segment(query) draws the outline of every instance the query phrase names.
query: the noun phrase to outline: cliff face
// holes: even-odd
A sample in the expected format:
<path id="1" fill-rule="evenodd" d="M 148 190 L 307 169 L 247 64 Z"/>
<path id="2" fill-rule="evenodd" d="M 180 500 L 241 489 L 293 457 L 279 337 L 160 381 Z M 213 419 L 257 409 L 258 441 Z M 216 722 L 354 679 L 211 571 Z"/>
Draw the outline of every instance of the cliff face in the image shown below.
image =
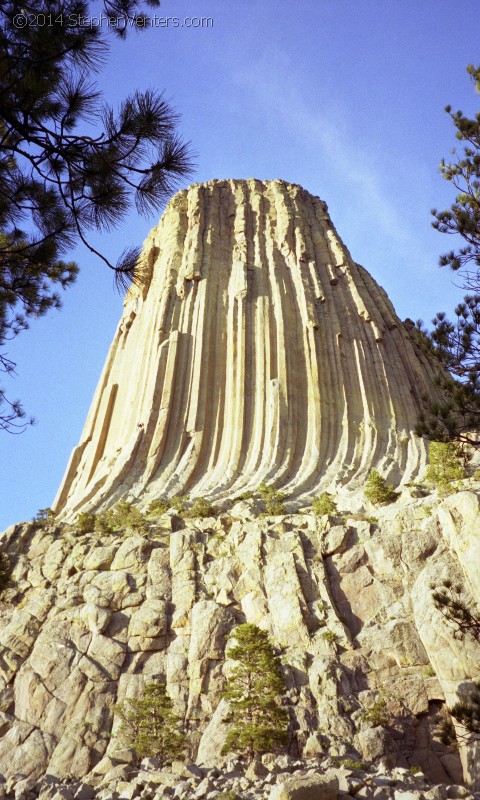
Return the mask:
<path id="1" fill-rule="evenodd" d="M 425 463 L 425 444 L 412 435 L 423 395 L 433 392 L 428 367 L 382 289 L 363 268 L 354 263 L 330 221 L 325 203 L 298 187 L 279 181 L 213 181 L 178 193 L 145 243 L 142 288 L 130 291 L 79 445 L 74 451 L 53 507 L 67 520 L 88 507 L 107 507 L 127 495 L 145 505 L 154 497 L 187 493 L 219 500 L 256 487 L 263 481 L 277 485 L 299 500 L 327 488 L 357 489 L 373 466 L 396 484 L 414 479 Z"/>
<path id="2" fill-rule="evenodd" d="M 381 288 L 351 257 L 332 226 L 324 203 L 295 185 L 252 181 L 215 181 L 177 194 L 145 244 L 141 287 L 131 290 L 78 447 L 74 451 L 55 503 L 57 521 L 44 527 L 17 524 L 2 535 L 0 545 L 14 563 L 12 585 L 0 594 L 0 774 L 26 776 L 17 797 L 41 774 L 82 777 L 94 770 L 102 774 L 130 757 L 111 736 L 114 703 L 139 694 L 151 679 L 163 680 L 191 739 L 190 757 L 205 765 L 216 763 L 225 735 L 226 637 L 235 625 L 248 621 L 266 630 L 279 651 L 288 689 L 284 702 L 291 718 L 290 754 L 348 756 L 405 767 L 420 765 L 433 782 L 459 782 L 463 771 L 458 752 L 439 742 L 437 714 L 458 699 L 458 690 L 479 677 L 480 644 L 457 632 L 434 605 L 430 586 L 447 577 L 457 578 L 472 609 L 480 600 L 479 483 L 471 480 L 463 490 L 440 502 L 436 495 L 420 498 L 408 486 L 392 507 L 359 511 L 350 518 L 317 518 L 310 512 L 259 518 L 254 502 L 232 498 L 264 481 L 286 491 L 296 509 L 321 490 L 356 493 L 373 466 L 398 485 L 419 476 L 427 458 L 424 443 L 412 435 L 424 393 L 433 393 L 431 370 Z M 207 520 L 183 519 L 169 512 L 137 533 L 81 534 L 74 524 L 79 511 L 107 508 L 123 497 L 145 507 L 152 499 L 186 493 L 215 500 L 224 512 Z M 476 746 L 462 751 L 464 777 L 480 790 Z"/>
<path id="3" fill-rule="evenodd" d="M 474 491 L 460 492 L 439 503 L 430 497 L 380 511 L 378 525 L 364 519 L 329 519 L 300 514 L 257 519 L 246 502 L 237 503 L 227 515 L 205 520 L 184 520 L 166 515 L 141 536 L 125 530 L 116 535 L 80 534 L 72 527 L 36 529 L 30 524 L 10 528 L 1 541 L 15 563 L 13 587 L 2 592 L 0 625 L 0 774 L 38 777 L 42 774 L 83 776 L 93 769 L 103 773 L 129 756 L 111 734 L 114 702 L 141 693 L 144 684 L 154 679 L 165 681 L 177 712 L 190 732 L 193 759 L 214 766 L 226 734 L 225 703 L 219 698 L 225 685 L 225 638 L 234 625 L 247 621 L 264 628 L 280 651 L 288 689 L 285 700 L 291 719 L 290 753 L 348 755 L 369 761 L 387 757 L 396 766 L 420 765 L 433 782 L 458 783 L 462 776 L 458 752 L 440 744 L 436 716 L 444 702 L 455 703 L 458 686 L 479 677 L 480 645 L 467 637 L 462 640 L 433 604 L 430 586 L 448 576 L 464 585 L 466 602 L 480 601 L 479 483 Z M 466 778 L 475 782 L 475 752 L 463 753 Z"/>

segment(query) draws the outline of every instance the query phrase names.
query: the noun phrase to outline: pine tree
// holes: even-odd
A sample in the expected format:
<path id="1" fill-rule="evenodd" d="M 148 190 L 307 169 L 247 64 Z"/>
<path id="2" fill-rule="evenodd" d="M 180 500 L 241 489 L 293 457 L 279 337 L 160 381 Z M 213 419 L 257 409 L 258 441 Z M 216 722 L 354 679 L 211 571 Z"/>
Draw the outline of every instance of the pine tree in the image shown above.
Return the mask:
<path id="1" fill-rule="evenodd" d="M 173 759 L 180 758 L 186 748 L 186 741 L 184 733 L 179 729 L 179 718 L 173 711 L 173 702 L 166 692 L 165 683 L 151 683 L 146 685 L 143 694 L 140 698 L 128 699 L 114 707 L 114 712 L 121 718 L 122 722 L 118 736 L 126 746 L 134 749 L 138 759 L 155 756 L 162 764 L 169 764 Z"/>
<path id="2" fill-rule="evenodd" d="M 372 470 L 367 478 L 365 490 L 365 495 L 368 500 L 376 505 L 381 505 L 391 503 L 395 501 L 397 497 L 397 494 L 394 490 L 392 485 L 387 485 L 385 479 L 381 477 L 377 470 Z"/>
<path id="3" fill-rule="evenodd" d="M 461 236 L 466 244 L 457 250 L 452 250 L 440 257 L 440 266 L 447 266 L 457 273 L 465 289 L 470 292 L 454 310 L 456 319 L 450 320 L 444 312 L 439 312 L 433 320 L 433 331 L 429 334 L 419 325 L 430 341 L 430 355 L 437 360 L 438 368 L 437 382 L 441 388 L 444 400 L 440 402 L 427 402 L 427 409 L 420 417 L 415 433 L 432 440 L 443 441 L 456 440 L 480 448 L 480 439 L 477 434 L 480 428 L 480 111 L 472 118 L 465 116 L 462 111 L 453 112 L 448 105 L 445 110 L 449 114 L 456 129 L 456 139 L 464 143 L 463 152 L 458 154 L 454 150 L 455 160 L 450 162 L 442 161 L 440 167 L 441 175 L 459 191 L 450 209 L 442 211 L 433 210 L 434 219 L 433 227 L 442 233 Z M 477 91 L 480 92 L 480 67 L 469 66 L 467 70 Z"/>
<path id="4" fill-rule="evenodd" d="M 104 103 L 92 79 L 108 52 L 107 31 L 124 37 L 128 29 L 144 30 L 146 21 L 138 0 L 104 0 L 100 7 L 108 18 L 115 18 L 116 25 L 89 25 L 82 22 L 94 16 L 94 3 L 87 0 L 30 0 L 21 5 L 15 0 L 0 1 L 0 47 L 2 54 L 0 69 L 0 347 L 27 327 L 30 321 L 61 305 L 58 289 L 65 289 L 75 281 L 78 265 L 61 257 L 79 242 L 112 269 L 117 283 L 123 286 L 141 272 L 138 248 L 128 248 L 115 264 L 89 242 L 89 230 L 107 230 L 115 226 L 134 205 L 141 214 L 159 208 L 191 168 L 187 145 L 176 136 L 177 115 L 161 95 L 151 90 L 137 91 L 123 101 L 117 114 Z M 9 401 L 0 388 L 0 429 L 20 433 L 28 423 L 20 403 Z M 16 365 L 5 352 L 0 353 L 0 371 L 12 376 Z M 159 0 L 144 0 L 150 6 L 159 6 Z"/>
<path id="5" fill-rule="evenodd" d="M 78 517 L 76 524 L 76 527 L 80 533 L 89 533 L 95 531 L 96 515 L 94 512 L 81 512 Z"/>
<path id="6" fill-rule="evenodd" d="M 435 218 L 433 227 L 443 233 L 460 235 L 467 244 L 458 251 L 451 251 L 440 257 L 440 266 L 448 266 L 455 271 L 463 270 L 463 279 L 468 282 L 469 288 L 480 289 L 480 115 L 478 111 L 474 119 L 466 117 L 461 110 L 453 113 L 449 104 L 445 110 L 449 114 L 456 129 L 456 139 L 465 143 L 462 155 L 455 152 L 456 160 L 449 163 L 442 159 L 440 171 L 445 180 L 449 181 L 459 192 L 450 209 L 438 212 L 435 208 L 432 213 Z M 480 68 L 469 64 L 467 71 L 476 89 L 480 94 Z M 474 266 L 473 272 L 469 271 L 471 262 Z"/>
<path id="7" fill-rule="evenodd" d="M 480 614 L 478 608 L 473 610 L 463 598 L 463 587 L 447 579 L 439 586 L 431 585 L 432 597 L 436 607 L 454 628 L 454 637 L 463 639 L 467 635 L 480 643 Z M 467 743 L 480 738 L 480 682 L 475 681 L 470 686 L 462 687 L 462 699 L 448 710 L 451 716 L 464 727 L 467 734 L 459 737 Z M 455 730 L 452 724 L 448 720 L 443 724 L 442 741 L 450 745 L 455 738 Z"/>
<path id="8" fill-rule="evenodd" d="M 449 711 L 452 717 L 454 717 L 466 730 L 470 734 L 476 739 L 480 738 L 480 682 L 478 681 L 469 687 L 468 691 L 464 693 L 464 699 L 454 705 Z"/>
<path id="9" fill-rule="evenodd" d="M 200 497 L 195 499 L 191 507 L 180 513 L 183 518 L 206 518 L 215 516 L 216 512 L 215 509 L 207 499 L 203 497 Z"/>
<path id="10" fill-rule="evenodd" d="M 133 530 L 145 531 L 148 522 L 146 518 L 134 504 L 122 499 L 112 508 L 95 516 L 94 523 L 94 530 L 106 534 L 129 528 Z"/>
<path id="11" fill-rule="evenodd" d="M 467 634 L 480 643 L 480 614 L 478 610 L 472 610 L 469 604 L 463 599 L 464 595 L 462 586 L 454 583 L 448 579 L 438 586 L 432 585 L 432 596 L 435 606 L 455 629 L 454 635 L 461 638 Z"/>
<path id="12" fill-rule="evenodd" d="M 269 752 L 286 744 L 288 736 L 288 713 L 278 703 L 285 690 L 285 683 L 280 664 L 266 632 L 251 624 L 243 624 L 236 627 L 229 636 L 237 642 L 228 652 L 228 656 L 238 662 L 229 674 L 223 697 L 229 701 L 229 714 L 224 720 L 232 724 L 221 752 L 225 754 L 233 751 L 242 753 L 252 758 L 255 754 Z"/>
<path id="13" fill-rule="evenodd" d="M 312 502 L 312 508 L 314 515 L 319 516 L 326 515 L 330 515 L 334 516 L 338 514 L 338 509 L 332 495 L 324 491 L 321 495 Z"/>
<path id="14" fill-rule="evenodd" d="M 429 457 L 429 465 L 426 471 L 425 478 L 426 482 L 431 484 L 438 489 L 440 494 L 444 495 L 452 491 L 452 482 L 460 480 L 466 477 L 466 472 L 462 460 L 462 455 L 459 446 L 453 442 L 437 442 L 435 441 L 430 444 Z"/>

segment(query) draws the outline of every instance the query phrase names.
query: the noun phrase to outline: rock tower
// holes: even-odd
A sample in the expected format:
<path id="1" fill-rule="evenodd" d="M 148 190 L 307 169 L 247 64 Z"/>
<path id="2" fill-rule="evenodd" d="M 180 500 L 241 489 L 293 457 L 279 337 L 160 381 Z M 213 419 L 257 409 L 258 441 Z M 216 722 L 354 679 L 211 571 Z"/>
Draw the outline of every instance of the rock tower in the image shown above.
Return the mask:
<path id="1" fill-rule="evenodd" d="M 400 322 L 383 290 L 351 257 L 335 231 L 322 201 L 290 183 L 249 181 L 213 181 L 176 194 L 146 244 L 136 286 L 127 294 L 125 308 L 84 429 L 55 502 L 57 517 L 10 526 L 0 537 L 0 553 L 7 556 L 12 572 L 0 592 L 0 798 L 52 800 L 95 800 L 92 786 L 100 788 L 96 798 L 200 800 L 227 786 L 241 798 L 266 797 L 281 762 L 289 770 L 297 756 L 313 759 L 313 771 L 332 768 L 335 759 L 354 767 L 360 758 L 376 766 L 380 782 L 361 786 L 350 769 L 337 771 L 344 787 L 338 797 L 384 800 L 480 799 L 453 785 L 464 781 L 480 792 L 480 741 L 467 742 L 458 724 L 459 749 L 439 740 L 439 721 L 479 680 L 480 644 L 477 636 L 461 636 L 435 603 L 431 588 L 449 579 L 473 614 L 480 604 L 480 481 L 472 476 L 446 498 L 410 486 L 391 504 L 337 516 L 320 516 L 299 507 L 322 489 L 355 494 L 373 467 L 397 484 L 415 479 L 425 463 L 424 443 L 412 434 L 424 393 L 433 392 L 433 375 L 410 329 Z M 213 784 L 228 729 L 228 703 L 222 695 L 232 662 L 227 638 L 244 621 L 264 629 L 279 652 L 287 691 L 280 700 L 289 713 L 289 750 L 272 769 L 262 790 L 243 791 L 248 783 Z M 163 682 L 188 737 L 188 768 L 174 761 L 176 772 L 132 770 L 132 754 L 119 739 L 115 703 L 139 696 L 150 681 Z M 124 497 L 146 506 L 151 499 L 185 492 L 218 501 L 212 517 L 174 511 L 147 516 L 135 531 L 126 523 L 117 530 L 87 530 L 75 520 L 81 510 L 108 508 Z M 262 514 L 256 499 L 234 498 L 263 481 L 285 489 L 292 501 L 285 514 Z M 384 770 L 391 764 L 403 781 L 408 769 L 422 769 L 430 782 L 449 785 L 411 794 L 406 784 L 395 793 Z M 57 784 L 56 780 L 85 779 L 88 784 Z M 203 779 L 195 789 L 192 775 Z"/>
<path id="2" fill-rule="evenodd" d="M 130 290 L 79 444 L 74 451 L 53 507 L 67 519 L 83 509 L 108 507 L 125 495 L 146 505 L 152 498 L 187 493 L 219 500 L 257 487 L 262 480 L 280 487 L 297 500 L 326 489 L 355 490 L 374 466 L 396 484 L 413 480 L 425 463 L 425 445 L 412 434 L 424 393 L 432 391 L 429 368 L 381 287 L 350 255 L 331 222 L 324 202 L 297 186 L 282 181 L 225 180 L 193 185 L 172 198 L 159 224 L 145 241 L 140 285 Z"/>

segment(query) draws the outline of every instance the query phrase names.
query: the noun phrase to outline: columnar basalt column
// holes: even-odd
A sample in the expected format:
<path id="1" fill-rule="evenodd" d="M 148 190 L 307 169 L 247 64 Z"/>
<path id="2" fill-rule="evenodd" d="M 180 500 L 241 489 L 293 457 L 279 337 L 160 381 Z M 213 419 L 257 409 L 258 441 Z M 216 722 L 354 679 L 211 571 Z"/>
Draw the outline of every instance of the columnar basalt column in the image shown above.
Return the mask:
<path id="1" fill-rule="evenodd" d="M 382 289 L 362 267 L 355 263 L 333 227 L 324 202 L 299 187 L 282 181 L 222 180 L 189 187 L 172 198 L 161 220 L 145 242 L 141 285 L 128 291 L 122 317 L 101 376 L 79 445 L 74 449 L 54 509 L 67 519 L 88 508 L 107 508 L 126 495 L 143 505 L 156 497 L 187 493 L 219 500 L 257 487 L 262 480 L 281 488 L 298 501 L 326 489 L 354 490 L 361 485 L 373 467 L 395 483 L 413 480 L 425 465 L 426 445 L 412 434 L 424 395 L 433 392 L 432 371 Z"/>

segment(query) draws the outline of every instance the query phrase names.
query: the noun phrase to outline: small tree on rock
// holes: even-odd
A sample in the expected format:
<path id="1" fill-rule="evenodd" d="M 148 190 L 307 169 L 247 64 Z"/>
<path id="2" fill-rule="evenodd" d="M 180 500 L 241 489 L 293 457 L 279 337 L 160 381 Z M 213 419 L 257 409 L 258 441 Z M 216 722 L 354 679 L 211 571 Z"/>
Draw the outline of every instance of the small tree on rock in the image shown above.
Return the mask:
<path id="1" fill-rule="evenodd" d="M 111 509 L 98 515 L 95 520 L 95 530 L 102 533 L 110 533 L 125 529 L 130 529 L 138 531 L 144 531 L 147 523 L 146 518 L 134 504 L 122 499 Z"/>
<path id="2" fill-rule="evenodd" d="M 430 445 L 429 460 L 429 465 L 426 472 L 425 477 L 426 482 L 438 489 L 440 495 L 445 495 L 449 493 L 454 489 L 453 482 L 462 479 L 466 477 L 466 473 L 463 463 L 460 447 L 454 442 L 444 442 L 432 441 Z"/>
<path id="3" fill-rule="evenodd" d="M 332 495 L 324 491 L 321 495 L 312 502 L 312 509 L 315 516 L 329 515 L 333 516 L 338 515 L 338 509 Z"/>
<path id="4" fill-rule="evenodd" d="M 131 747 L 135 752 L 138 759 L 146 757 L 155 757 L 164 765 L 181 756 L 186 748 L 186 741 L 184 733 L 180 730 L 178 717 L 173 710 L 173 703 L 166 691 L 165 683 L 151 683 L 146 685 L 142 696 L 134 699 L 130 698 L 114 707 L 114 712 L 120 717 L 122 722 L 118 736 L 127 747 Z"/>
<path id="5" fill-rule="evenodd" d="M 365 490 L 365 495 L 368 500 L 376 505 L 382 505 L 394 502 L 397 498 L 397 494 L 394 490 L 392 485 L 387 485 L 385 479 L 381 477 L 377 470 L 372 470 L 367 478 Z"/>
<path id="6" fill-rule="evenodd" d="M 1 551 L 0 552 L 0 592 L 4 589 L 8 587 L 10 583 L 12 568 L 10 560 L 7 554 Z"/>
<path id="7" fill-rule="evenodd" d="M 78 517 L 76 527 L 80 533 L 90 533 L 95 530 L 96 516 L 95 512 L 81 512 Z"/>
<path id="8" fill-rule="evenodd" d="M 203 497 L 198 497 L 194 502 L 190 508 L 181 513 L 182 518 L 206 518 L 215 516 L 216 512 L 215 509 L 207 499 Z"/>
<path id="9" fill-rule="evenodd" d="M 47 508 L 43 509 L 39 509 L 37 513 L 32 520 L 33 525 L 38 528 L 43 528 L 54 521 L 55 515 L 51 508 Z"/>
<path id="10" fill-rule="evenodd" d="M 252 759 L 255 754 L 269 752 L 286 744 L 288 736 L 288 715 L 286 710 L 279 705 L 279 700 L 285 691 L 285 683 L 280 664 L 266 632 L 251 624 L 242 624 L 235 628 L 230 635 L 236 642 L 227 655 L 238 662 L 229 674 L 223 697 L 229 701 L 229 713 L 224 721 L 232 723 L 221 753 L 226 754 L 233 751 L 243 753 Z"/>
<path id="11" fill-rule="evenodd" d="M 265 502 L 265 511 L 263 516 L 275 515 L 285 515 L 286 513 L 284 502 L 286 498 L 285 493 L 278 490 L 274 487 L 268 485 L 263 481 L 258 488 L 258 493 L 263 501 Z"/>
<path id="12" fill-rule="evenodd" d="M 170 507 L 168 502 L 162 498 L 158 498 L 150 502 L 146 513 L 147 517 L 152 517 L 154 518 L 162 515 L 166 513 Z"/>

